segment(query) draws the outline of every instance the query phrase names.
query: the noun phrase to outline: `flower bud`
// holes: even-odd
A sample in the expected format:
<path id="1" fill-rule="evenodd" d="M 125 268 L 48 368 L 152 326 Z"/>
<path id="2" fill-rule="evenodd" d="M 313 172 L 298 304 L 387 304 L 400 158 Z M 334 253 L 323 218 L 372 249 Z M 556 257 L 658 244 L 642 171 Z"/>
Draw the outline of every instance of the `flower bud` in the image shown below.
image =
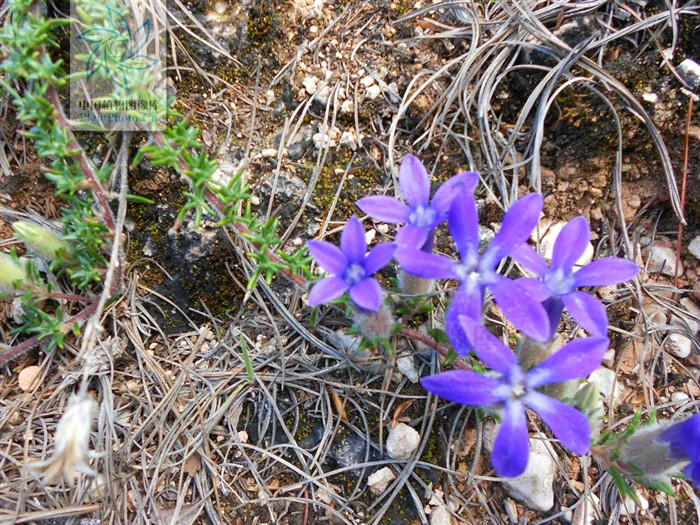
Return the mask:
<path id="1" fill-rule="evenodd" d="M 599 386 L 596 382 L 591 382 L 583 385 L 574 396 L 574 406 L 580 410 L 583 414 L 587 416 L 591 425 L 592 438 L 597 439 L 601 429 L 603 409 Z"/>
<path id="2" fill-rule="evenodd" d="M 0 253 L 0 292 L 11 292 L 17 290 L 25 290 L 31 286 L 31 281 L 23 264 L 8 254 L 4 253 Z"/>
<path id="3" fill-rule="evenodd" d="M 596 453 L 608 466 L 612 466 L 624 475 L 646 485 L 669 485 L 670 477 L 679 473 L 684 465 L 683 472 L 693 484 L 700 485 L 700 413 L 696 415 L 682 422 L 673 424 L 656 424 L 639 427 L 629 436 L 624 435 L 609 445 L 597 447 Z"/>
<path id="4" fill-rule="evenodd" d="M 58 235 L 32 222 L 24 221 L 17 221 L 12 225 L 16 236 L 26 244 L 28 248 L 35 252 L 46 259 L 52 261 L 60 257 L 65 257 L 70 258 L 72 255 L 72 247 Z"/>
<path id="5" fill-rule="evenodd" d="M 387 305 L 383 304 L 376 312 L 366 311 L 358 311 L 355 316 L 355 320 L 363 336 L 370 341 L 385 340 L 392 336 L 395 323 L 390 309 Z"/>
<path id="6" fill-rule="evenodd" d="M 419 296 L 429 294 L 433 289 L 435 280 L 425 278 L 410 274 L 402 270 L 400 270 L 398 274 L 399 280 L 399 287 L 404 294 Z"/>

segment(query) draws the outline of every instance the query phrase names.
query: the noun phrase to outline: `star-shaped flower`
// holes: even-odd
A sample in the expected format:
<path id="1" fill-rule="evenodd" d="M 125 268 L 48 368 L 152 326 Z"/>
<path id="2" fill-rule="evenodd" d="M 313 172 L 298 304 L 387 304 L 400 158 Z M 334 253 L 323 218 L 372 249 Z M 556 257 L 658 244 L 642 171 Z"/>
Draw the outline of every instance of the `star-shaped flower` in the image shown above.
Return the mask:
<path id="1" fill-rule="evenodd" d="M 498 339 L 476 321 L 466 316 L 459 316 L 460 322 L 474 344 L 477 356 L 502 377 L 492 378 L 472 371 L 454 370 L 423 378 L 420 383 L 430 392 L 451 401 L 473 406 L 500 404 L 505 408 L 502 423 L 494 444 L 491 461 L 494 468 L 501 476 L 514 477 L 523 473 L 527 466 L 529 455 L 528 427 L 525 407 L 535 410 L 556 436 L 572 452 L 581 455 L 588 453 L 591 442 L 591 430 L 588 418 L 578 410 L 536 390 L 541 386 L 585 377 L 599 367 L 608 346 L 608 339 L 600 337 L 579 339 L 569 343 L 537 366 L 527 371 L 522 371 L 515 354 Z"/>
<path id="2" fill-rule="evenodd" d="M 623 283 L 635 277 L 639 271 L 639 267 L 629 260 L 613 257 L 608 257 L 596 260 L 574 271 L 574 264 L 583 254 L 590 239 L 590 228 L 588 222 L 582 215 L 568 222 L 561 230 L 554 243 L 551 266 L 549 267 L 543 257 L 524 242 L 512 251 L 511 256 L 526 268 L 539 276 L 540 280 L 528 278 L 517 279 L 518 284 L 527 289 L 532 295 L 545 303 L 549 313 L 552 330 L 556 330 L 564 307 L 568 310 L 574 319 L 591 335 L 603 336 L 607 335 L 608 319 L 605 307 L 598 299 L 587 293 L 577 290 L 577 288 L 591 286 L 605 286 Z"/>
<path id="3" fill-rule="evenodd" d="M 449 211 L 448 224 L 461 259 L 457 261 L 441 255 L 426 253 L 416 249 L 402 248 L 397 249 L 396 257 L 403 269 L 409 273 L 430 279 L 454 279 L 460 281 L 460 286 L 447 312 L 446 325 L 448 335 L 456 351 L 463 356 L 470 351 L 471 346 L 458 321 L 458 316 L 467 315 L 473 319 L 480 320 L 485 290 L 489 288 L 499 306 L 514 326 L 536 340 L 545 342 L 549 335 L 549 321 L 547 313 L 538 299 L 532 297 L 527 288 L 522 288 L 513 281 L 497 273 L 496 268 L 500 261 L 509 254 L 510 250 L 526 240 L 537 223 L 544 201 L 540 194 L 530 194 L 516 201 L 505 214 L 501 228 L 483 254 L 479 254 L 479 221 L 476 201 L 470 192 L 462 191 L 455 198 Z"/>
<path id="4" fill-rule="evenodd" d="M 364 229 L 357 217 L 352 217 L 347 223 L 341 235 L 340 248 L 326 241 L 308 241 L 307 245 L 310 253 L 319 265 L 331 275 L 322 279 L 314 285 L 309 294 L 308 303 L 313 306 L 327 303 L 341 297 L 347 290 L 353 302 L 360 310 L 376 311 L 381 307 L 382 293 L 378 281 L 371 276 L 385 266 L 391 259 L 396 248 L 395 243 L 381 243 L 368 252 Z"/>
<path id="5" fill-rule="evenodd" d="M 459 186 L 470 192 L 474 190 L 479 180 L 478 174 L 474 172 L 466 172 L 455 175 L 441 186 L 430 201 L 430 175 L 420 160 L 412 155 L 407 155 L 402 161 L 399 171 L 399 185 L 406 204 L 394 197 L 378 195 L 361 198 L 356 204 L 362 211 L 373 218 L 391 224 L 405 224 L 396 234 L 396 245 L 421 249 L 431 237 L 431 232 L 446 219 L 452 201 Z"/>

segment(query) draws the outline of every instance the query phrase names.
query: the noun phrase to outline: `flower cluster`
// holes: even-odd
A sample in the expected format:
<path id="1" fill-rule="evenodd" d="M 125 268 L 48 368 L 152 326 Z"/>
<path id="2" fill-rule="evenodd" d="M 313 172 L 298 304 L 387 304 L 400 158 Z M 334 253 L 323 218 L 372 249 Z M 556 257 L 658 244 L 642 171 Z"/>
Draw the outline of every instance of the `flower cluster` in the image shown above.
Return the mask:
<path id="1" fill-rule="evenodd" d="M 550 267 L 527 242 L 542 213 L 543 197 L 535 193 L 520 198 L 506 211 L 500 228 L 486 249 L 480 249 L 480 230 L 477 204 L 473 193 L 480 177 L 474 172 L 461 173 L 449 179 L 431 197 L 429 173 L 417 158 L 409 155 L 402 162 L 399 173 L 399 184 L 405 202 L 390 196 L 367 196 L 358 201 L 359 208 L 374 219 L 401 225 L 394 243 L 380 244 L 367 253 L 364 232 L 358 219 L 353 217 L 342 232 L 340 249 L 324 241 L 309 241 L 310 253 L 330 275 L 317 283 L 309 293 L 309 304 L 316 305 L 337 299 L 347 291 L 358 312 L 377 312 L 382 304 L 380 285 L 371 275 L 395 258 L 404 272 L 426 280 L 447 279 L 459 282 L 446 315 L 446 332 L 455 351 L 463 356 L 473 351 L 494 372 L 490 375 L 464 370 L 449 371 L 423 378 L 422 385 L 429 391 L 448 400 L 472 406 L 503 406 L 502 424 L 494 445 L 492 463 L 497 472 L 505 476 L 519 476 L 528 464 L 529 444 L 526 407 L 536 412 L 561 442 L 574 453 L 586 454 L 591 446 L 591 425 L 587 416 L 575 408 L 540 391 L 541 387 L 584 378 L 600 366 L 609 342 L 606 336 L 608 321 L 604 304 L 580 288 L 624 283 L 636 275 L 640 269 L 632 262 L 612 257 L 598 260 L 576 270 L 574 265 L 589 244 L 590 232 L 586 219 L 578 216 L 565 226 L 556 240 Z M 547 357 L 527 371 L 516 354 L 481 325 L 487 289 L 510 322 L 527 337 L 548 350 Z M 556 352 L 553 342 L 564 308 L 591 336 L 569 342 Z M 446 220 L 460 260 L 432 253 L 435 229 Z M 513 279 L 498 272 L 501 264 L 508 256 L 536 276 Z"/>

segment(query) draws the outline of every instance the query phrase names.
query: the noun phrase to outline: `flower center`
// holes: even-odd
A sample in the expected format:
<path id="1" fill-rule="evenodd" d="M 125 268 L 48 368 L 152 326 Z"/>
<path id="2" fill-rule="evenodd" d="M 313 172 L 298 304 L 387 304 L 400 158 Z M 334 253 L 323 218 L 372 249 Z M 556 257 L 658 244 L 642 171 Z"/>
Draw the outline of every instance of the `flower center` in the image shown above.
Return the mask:
<path id="1" fill-rule="evenodd" d="M 548 273 L 545 278 L 545 283 L 555 297 L 571 292 L 574 287 L 573 275 L 567 275 L 560 269 L 556 270 Z"/>
<path id="2" fill-rule="evenodd" d="M 524 396 L 526 392 L 526 388 L 524 384 L 519 382 L 518 382 L 514 384 L 513 383 L 511 392 L 513 397 L 516 398 L 520 398 Z"/>
<path id="3" fill-rule="evenodd" d="M 409 219 L 409 224 L 417 227 L 424 228 L 431 227 L 435 221 L 436 215 L 435 211 L 432 208 L 419 205 L 410 212 Z"/>
<path id="4" fill-rule="evenodd" d="M 348 285 L 353 286 L 361 282 L 365 279 L 366 273 L 365 269 L 361 264 L 357 263 L 352 263 L 347 269 L 344 276 L 344 279 Z"/>

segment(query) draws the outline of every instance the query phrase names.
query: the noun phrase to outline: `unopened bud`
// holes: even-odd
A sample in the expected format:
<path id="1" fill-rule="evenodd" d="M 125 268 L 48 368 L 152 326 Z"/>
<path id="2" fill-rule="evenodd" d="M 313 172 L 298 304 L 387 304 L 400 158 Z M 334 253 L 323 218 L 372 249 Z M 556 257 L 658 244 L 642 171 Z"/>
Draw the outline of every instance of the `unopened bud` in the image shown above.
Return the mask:
<path id="1" fill-rule="evenodd" d="M 602 422 L 602 417 L 603 411 L 602 400 L 598 383 L 592 382 L 583 385 L 574 396 L 574 406 L 580 410 L 583 414 L 587 416 L 591 425 L 592 438 L 596 439 L 599 435 Z"/>
<path id="2" fill-rule="evenodd" d="M 58 235 L 32 222 L 24 221 L 18 221 L 13 224 L 13 229 L 16 236 L 26 244 L 28 248 L 40 255 L 48 260 L 52 261 L 60 257 L 70 258 L 72 255 L 72 247 Z"/>
<path id="3" fill-rule="evenodd" d="M 695 485 L 700 485 L 700 422 L 700 413 L 682 422 L 673 424 L 655 424 L 638 428 L 628 438 L 624 435 L 609 445 L 596 447 L 595 454 L 606 464 L 613 467 L 626 476 L 646 485 L 669 485 L 670 477 L 679 473 L 684 464 L 683 472 Z"/>
<path id="4" fill-rule="evenodd" d="M 399 287 L 403 293 L 413 296 L 419 296 L 428 294 L 433 290 L 434 280 L 425 278 L 410 274 L 400 269 L 399 274 Z"/>
<path id="5" fill-rule="evenodd" d="M 0 253 L 0 292 L 11 292 L 17 290 L 25 290 L 31 286 L 31 281 L 24 265 L 18 260 L 6 253 Z"/>
<path id="6" fill-rule="evenodd" d="M 358 311 L 355 317 L 355 320 L 363 336 L 370 341 L 385 340 L 392 336 L 395 324 L 391 310 L 387 305 L 383 304 L 377 312 L 365 311 Z"/>

